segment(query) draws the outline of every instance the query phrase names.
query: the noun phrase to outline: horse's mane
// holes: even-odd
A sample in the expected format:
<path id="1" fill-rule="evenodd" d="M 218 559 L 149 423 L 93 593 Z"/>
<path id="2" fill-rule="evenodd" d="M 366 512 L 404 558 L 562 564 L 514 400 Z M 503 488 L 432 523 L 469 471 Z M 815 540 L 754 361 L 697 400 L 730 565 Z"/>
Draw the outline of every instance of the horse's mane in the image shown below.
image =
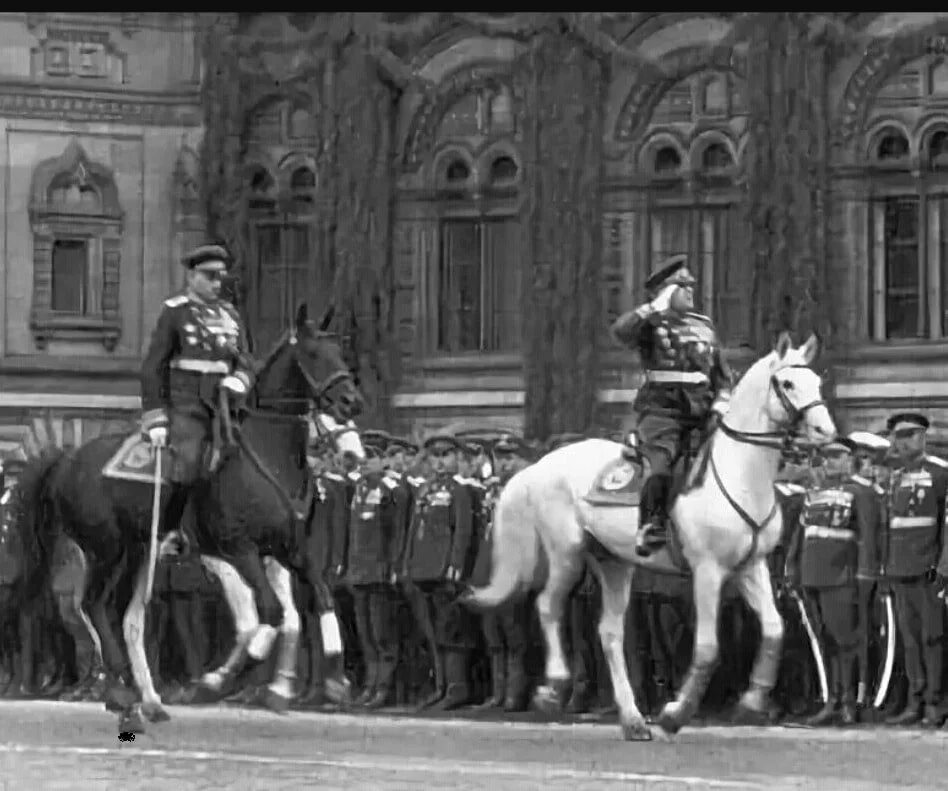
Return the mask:
<path id="1" fill-rule="evenodd" d="M 773 372 L 772 365 L 778 360 L 776 351 L 772 351 L 751 365 L 738 380 L 734 387 L 732 397 L 736 398 L 743 394 L 743 388 L 763 386 L 767 383 L 761 380 L 770 377 Z M 797 364 L 803 364 L 804 360 L 799 349 L 790 347 L 782 361 L 787 366 Z"/>

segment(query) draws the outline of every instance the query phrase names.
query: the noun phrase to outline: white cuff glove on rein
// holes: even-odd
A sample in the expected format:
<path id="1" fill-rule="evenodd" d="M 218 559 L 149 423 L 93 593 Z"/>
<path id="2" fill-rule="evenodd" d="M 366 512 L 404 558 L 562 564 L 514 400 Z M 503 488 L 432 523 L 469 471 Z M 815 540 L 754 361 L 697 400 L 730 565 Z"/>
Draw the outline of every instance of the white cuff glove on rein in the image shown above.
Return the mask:
<path id="1" fill-rule="evenodd" d="M 221 386 L 230 392 L 237 395 L 246 395 L 247 391 L 246 385 L 239 378 L 232 376 L 226 376 L 221 382 Z"/>

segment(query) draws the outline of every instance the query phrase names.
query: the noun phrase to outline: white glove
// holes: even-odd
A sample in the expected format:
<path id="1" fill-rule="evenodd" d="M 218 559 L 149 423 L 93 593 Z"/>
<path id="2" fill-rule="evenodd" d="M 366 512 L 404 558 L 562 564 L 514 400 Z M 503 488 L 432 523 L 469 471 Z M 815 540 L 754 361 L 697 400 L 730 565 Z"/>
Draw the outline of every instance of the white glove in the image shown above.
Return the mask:
<path id="1" fill-rule="evenodd" d="M 155 448 L 161 448 L 166 446 L 167 442 L 168 429 L 164 426 L 157 426 L 152 428 L 147 432 L 152 446 Z"/>
<path id="2" fill-rule="evenodd" d="M 670 284 L 662 289 L 661 291 L 651 303 L 654 310 L 658 312 L 664 312 L 669 309 L 672 296 L 679 287 L 678 284 Z"/>
<path id="3" fill-rule="evenodd" d="M 243 381 L 235 376 L 230 375 L 225 377 L 221 382 L 221 386 L 230 392 L 237 395 L 246 395 L 247 389 Z"/>

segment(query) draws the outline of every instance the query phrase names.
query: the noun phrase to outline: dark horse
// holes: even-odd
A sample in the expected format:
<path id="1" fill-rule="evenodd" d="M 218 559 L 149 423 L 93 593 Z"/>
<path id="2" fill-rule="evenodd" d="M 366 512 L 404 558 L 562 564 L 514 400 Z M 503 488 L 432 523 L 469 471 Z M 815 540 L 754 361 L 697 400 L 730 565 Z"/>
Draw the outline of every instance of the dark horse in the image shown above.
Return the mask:
<path id="1" fill-rule="evenodd" d="M 233 566 L 252 589 L 262 629 L 270 632 L 269 649 L 284 611 L 269 581 L 261 556 L 266 555 L 299 571 L 311 586 L 323 613 L 333 612 L 333 601 L 305 537 L 310 531 L 300 529 L 299 520 L 306 515 L 310 481 L 305 455 L 311 411 L 318 414 L 317 426 L 349 422 L 362 411 L 362 398 L 343 359 L 336 337 L 324 331 L 331 314 L 318 326 L 308 319 L 305 304 L 294 323 L 259 367 L 233 443 L 224 442 L 218 466 L 192 500 L 195 518 L 184 522 L 203 555 L 214 555 Z M 43 456 L 31 490 L 22 493 L 26 500 L 25 515 L 42 544 L 50 547 L 52 535 L 61 532 L 79 544 L 89 561 L 86 589 L 92 622 L 101 639 L 104 660 L 111 675 L 106 701 L 108 707 L 130 716 L 136 693 L 127 687 L 129 665 L 143 698 L 142 713 L 152 721 L 169 719 L 151 685 L 143 647 L 148 534 L 152 514 L 150 485 L 103 476 L 103 468 L 128 439 L 127 435 L 98 437 L 71 452 Z M 123 628 L 129 663 L 118 641 L 111 614 L 125 611 Z M 337 672 L 340 697 L 347 691 L 340 659 Z M 220 433 L 226 438 L 229 421 Z"/>

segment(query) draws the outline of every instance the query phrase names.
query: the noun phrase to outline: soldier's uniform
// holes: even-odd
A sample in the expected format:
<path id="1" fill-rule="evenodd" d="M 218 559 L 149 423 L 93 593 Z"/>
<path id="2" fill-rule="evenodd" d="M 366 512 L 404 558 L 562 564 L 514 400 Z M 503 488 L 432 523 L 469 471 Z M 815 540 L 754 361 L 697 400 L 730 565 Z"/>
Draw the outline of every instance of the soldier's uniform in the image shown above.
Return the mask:
<path id="1" fill-rule="evenodd" d="M 525 601 L 519 600 L 506 603 L 496 610 L 482 614 L 481 624 L 490 661 L 491 693 L 478 708 L 485 709 L 502 708 L 507 712 L 523 711 L 527 708 L 528 678 L 525 664 L 528 641 L 527 631 L 529 608 Z M 512 465 L 486 481 L 480 521 L 481 533 L 477 549 L 477 558 L 469 583 L 477 588 L 485 586 L 490 582 L 493 548 L 492 533 L 496 503 L 503 488 L 517 470 Z M 518 458 L 524 467 L 527 463 L 527 447 L 520 438 L 505 434 L 495 442 L 492 449 L 496 465 L 509 458 Z"/>
<path id="2" fill-rule="evenodd" d="M 455 708 L 467 702 L 469 696 L 468 663 L 470 644 L 470 613 L 456 600 L 457 588 L 465 580 L 473 533 L 473 508 L 468 486 L 452 469 L 442 470 L 434 474 L 417 496 L 406 549 L 406 576 L 423 595 L 428 613 L 433 621 L 437 646 L 435 692 L 421 705 L 446 710 Z M 444 463 L 451 467 L 462 447 L 454 436 L 438 435 L 429 438 L 424 445 L 427 454 L 448 460 Z M 439 660 L 443 674 L 441 679 L 436 678 Z"/>
<path id="3" fill-rule="evenodd" d="M 394 604 L 391 594 L 394 566 L 399 554 L 401 536 L 398 526 L 404 523 L 406 500 L 399 484 L 382 471 L 380 462 L 367 462 L 367 468 L 358 483 L 352 500 L 346 581 L 353 589 L 356 629 L 360 642 L 366 673 L 362 692 L 355 704 L 377 709 L 389 702 L 398 656 L 397 634 L 394 628 Z M 385 448 L 366 444 L 366 452 L 378 460 Z"/>
<path id="4" fill-rule="evenodd" d="M 909 700 L 905 711 L 889 720 L 893 724 L 913 724 L 921 719 L 934 726 L 942 716 L 937 706 L 941 703 L 944 642 L 944 607 L 932 578 L 945 547 L 946 494 L 948 490 L 948 462 L 927 454 L 922 449 L 913 458 L 901 460 L 901 466 L 891 474 L 887 499 L 888 523 L 885 539 L 885 575 L 893 590 L 899 631 L 903 642 L 905 667 L 909 685 Z M 901 438 L 919 434 L 929 427 L 928 420 L 922 415 L 906 413 L 891 416 L 887 425 L 895 446 Z"/>
<path id="5" fill-rule="evenodd" d="M 711 319 L 698 313 L 657 309 L 652 301 L 621 316 L 612 326 L 612 333 L 618 341 L 639 354 L 647 375 L 634 403 L 640 449 L 651 465 L 651 473 L 643 486 L 641 503 L 643 524 L 637 538 L 637 551 L 644 557 L 665 544 L 664 530 L 674 467 L 681 455 L 683 442 L 693 429 L 704 428 L 711 413 L 724 414 L 727 410 L 732 382 L 731 372 L 721 352 L 721 346 Z M 664 264 L 645 284 L 652 295 L 672 285 L 691 287 L 695 281 L 686 267 L 687 256 L 677 256 Z"/>
<path id="6" fill-rule="evenodd" d="M 829 679 L 830 697 L 825 707 L 809 721 L 813 725 L 825 724 L 837 716 L 837 706 L 842 705 L 840 716 L 844 724 L 855 723 L 856 692 L 853 681 L 859 655 L 859 594 L 857 576 L 861 556 L 870 551 L 877 538 L 880 518 L 879 502 L 872 488 L 853 480 L 850 472 L 843 478 L 830 470 L 821 487 L 807 491 L 801 517 L 802 528 L 796 534 L 789 560 L 805 590 L 826 661 Z M 842 437 L 824 447 L 823 453 L 851 454 L 855 446 L 851 440 Z"/>
<path id="7" fill-rule="evenodd" d="M 253 381 L 253 359 L 249 356 L 244 323 L 233 306 L 223 300 L 210 304 L 189 291 L 165 301 L 141 368 L 142 432 L 147 433 L 154 428 L 166 425 L 173 459 L 169 475 L 174 485 L 165 510 L 166 529 L 174 529 L 179 523 L 190 493 L 196 483 L 205 477 L 207 470 L 205 457 L 217 408 L 218 389 L 224 377 L 233 376 L 249 391 Z M 198 248 L 183 260 L 189 270 L 228 261 L 229 257 L 222 248 L 211 245 Z"/>

